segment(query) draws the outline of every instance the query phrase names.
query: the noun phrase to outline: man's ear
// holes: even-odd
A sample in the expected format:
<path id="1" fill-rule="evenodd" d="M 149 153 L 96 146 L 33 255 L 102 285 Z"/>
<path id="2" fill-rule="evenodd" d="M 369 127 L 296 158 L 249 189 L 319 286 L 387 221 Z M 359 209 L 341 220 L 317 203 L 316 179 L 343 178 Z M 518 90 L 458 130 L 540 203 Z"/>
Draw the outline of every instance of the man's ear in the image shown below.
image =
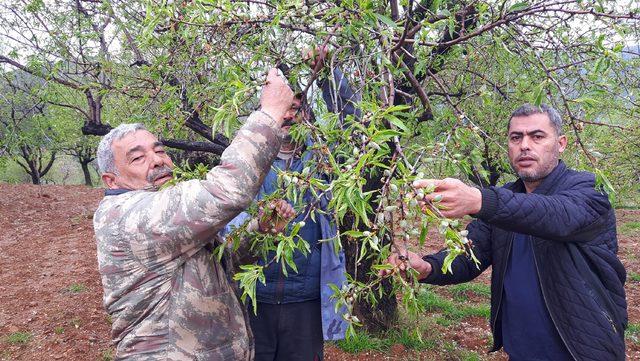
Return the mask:
<path id="1" fill-rule="evenodd" d="M 107 173 L 103 173 L 101 177 L 103 182 L 108 189 L 117 189 L 118 187 L 116 183 L 116 176 L 115 174 L 110 172 L 105 172 Z"/>
<path id="2" fill-rule="evenodd" d="M 567 139 L 566 135 L 560 135 L 558 140 L 559 144 L 559 153 L 562 153 L 566 148 L 568 140 Z"/>

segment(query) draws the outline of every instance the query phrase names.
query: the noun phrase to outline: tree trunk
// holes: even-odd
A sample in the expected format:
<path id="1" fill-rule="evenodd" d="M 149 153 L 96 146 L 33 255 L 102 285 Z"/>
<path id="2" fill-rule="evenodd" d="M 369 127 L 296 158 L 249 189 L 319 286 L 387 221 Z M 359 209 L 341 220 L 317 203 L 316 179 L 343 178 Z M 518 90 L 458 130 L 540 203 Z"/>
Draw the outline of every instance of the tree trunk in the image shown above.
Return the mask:
<path id="1" fill-rule="evenodd" d="M 81 162 L 81 166 L 84 176 L 85 181 L 85 185 L 91 187 L 93 186 L 91 177 L 90 170 L 88 166 L 89 162 Z"/>
<path id="2" fill-rule="evenodd" d="M 380 287 L 383 287 L 383 296 L 378 301 L 375 306 L 369 303 L 366 299 L 362 298 L 358 299 L 354 308 L 354 312 L 358 318 L 362 321 L 366 330 L 373 334 L 380 334 L 390 329 L 397 319 L 397 301 L 396 296 L 392 291 L 392 286 L 389 280 L 384 280 Z M 355 242 L 344 242 L 343 245 L 345 253 L 347 272 L 356 280 L 367 284 L 378 276 L 371 276 L 372 259 L 365 259 L 356 265 L 355 263 L 359 255 L 359 245 Z M 376 178 L 368 178 L 363 190 L 368 191 L 375 189 L 380 189 L 382 186 L 379 176 Z M 348 213 L 343 223 L 348 229 L 353 223 L 353 216 Z M 375 223 L 375 215 L 371 215 L 370 221 Z M 377 205 L 373 204 L 374 210 Z"/>
<path id="3" fill-rule="evenodd" d="M 36 170 L 32 169 L 32 171 L 28 173 L 31 176 L 32 182 L 34 185 L 39 185 L 41 182 L 41 180 L 39 172 Z"/>
<path id="4" fill-rule="evenodd" d="M 33 161 L 29 159 L 25 159 L 27 163 L 28 167 L 27 172 L 30 176 L 34 185 L 39 185 L 41 182 L 41 175 L 37 166 L 34 161 Z"/>
<path id="5" fill-rule="evenodd" d="M 383 287 L 384 292 L 382 297 L 375 306 L 369 303 L 367 299 L 359 298 L 354 307 L 354 313 L 362 321 L 366 331 L 372 334 L 380 334 L 390 329 L 397 319 L 397 302 L 396 295 L 392 293 L 392 286 L 388 280 L 384 280 L 379 287 Z M 374 279 L 370 275 L 372 263 L 371 259 L 362 260 L 357 266 L 357 275 L 354 271 L 356 266 L 355 263 L 359 253 L 359 248 L 357 242 L 343 242 L 343 246 L 345 253 L 347 270 L 350 275 L 359 282 L 368 283 Z M 350 224 L 349 220 L 346 216 L 345 224 Z"/>

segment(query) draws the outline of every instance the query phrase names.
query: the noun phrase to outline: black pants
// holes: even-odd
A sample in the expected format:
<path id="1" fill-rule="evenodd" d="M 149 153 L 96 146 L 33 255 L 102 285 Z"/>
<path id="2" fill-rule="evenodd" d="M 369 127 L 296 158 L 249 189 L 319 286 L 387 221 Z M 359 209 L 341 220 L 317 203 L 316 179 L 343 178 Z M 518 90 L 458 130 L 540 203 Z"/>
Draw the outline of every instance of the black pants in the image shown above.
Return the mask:
<path id="1" fill-rule="evenodd" d="M 255 340 L 255 361 L 321 361 L 323 357 L 323 340 L 320 305 L 320 300 L 276 305 L 274 304 L 258 303 L 257 310 L 258 314 L 254 315 L 253 310 L 249 309 L 251 327 Z"/>

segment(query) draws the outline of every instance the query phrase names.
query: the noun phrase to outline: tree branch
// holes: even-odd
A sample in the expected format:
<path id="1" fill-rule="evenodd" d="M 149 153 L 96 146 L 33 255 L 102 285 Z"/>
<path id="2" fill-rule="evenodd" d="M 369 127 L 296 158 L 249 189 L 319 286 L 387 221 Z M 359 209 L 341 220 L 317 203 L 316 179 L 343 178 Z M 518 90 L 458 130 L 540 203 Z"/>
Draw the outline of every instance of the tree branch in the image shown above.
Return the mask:
<path id="1" fill-rule="evenodd" d="M 12 65 L 12 66 L 32 75 L 36 76 L 42 79 L 50 79 L 62 85 L 78 90 L 82 90 L 80 86 L 71 82 L 59 78 L 54 76 L 46 76 L 30 69 L 23 65 L 5 56 L 0 55 L 0 63 L 6 63 Z"/>
<path id="2" fill-rule="evenodd" d="M 172 139 L 161 139 L 162 143 L 166 146 L 176 149 L 192 151 L 198 151 L 217 154 L 221 155 L 226 148 L 227 147 L 214 143 L 210 142 L 188 141 Z"/>
<path id="3" fill-rule="evenodd" d="M 393 62 L 400 64 L 402 67 L 401 71 L 402 71 L 406 78 L 411 84 L 414 90 L 417 94 L 420 99 L 425 111 L 431 113 L 431 107 L 430 102 L 427 95 L 422 87 L 419 82 L 409 68 L 397 54 L 393 53 L 391 54 Z"/>
<path id="4" fill-rule="evenodd" d="M 54 162 L 56 157 L 56 153 L 54 150 L 51 155 L 50 159 L 47 165 L 44 169 L 39 171 L 40 175 L 40 176 L 44 176 L 50 169 Z"/>

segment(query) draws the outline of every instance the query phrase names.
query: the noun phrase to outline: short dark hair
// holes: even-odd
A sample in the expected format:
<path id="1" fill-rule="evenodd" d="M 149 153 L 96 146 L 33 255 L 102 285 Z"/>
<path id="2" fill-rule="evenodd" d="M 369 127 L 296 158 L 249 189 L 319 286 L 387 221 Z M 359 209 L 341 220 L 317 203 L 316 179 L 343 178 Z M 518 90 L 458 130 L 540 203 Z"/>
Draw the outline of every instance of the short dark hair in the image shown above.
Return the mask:
<path id="1" fill-rule="evenodd" d="M 553 127 L 555 128 L 557 135 L 563 135 L 562 125 L 562 120 L 557 110 L 550 106 L 545 104 L 541 104 L 538 106 L 526 103 L 516 109 L 511 115 L 508 125 L 509 130 L 511 120 L 515 117 L 523 117 L 532 115 L 537 114 L 546 114 L 548 117 Z"/>
<path id="2" fill-rule="evenodd" d="M 310 105 L 307 100 L 306 94 L 303 92 L 298 92 L 294 94 L 294 99 L 299 100 L 301 104 L 301 110 L 306 113 L 307 113 L 309 119 L 307 120 L 315 121 L 315 115 Z"/>

